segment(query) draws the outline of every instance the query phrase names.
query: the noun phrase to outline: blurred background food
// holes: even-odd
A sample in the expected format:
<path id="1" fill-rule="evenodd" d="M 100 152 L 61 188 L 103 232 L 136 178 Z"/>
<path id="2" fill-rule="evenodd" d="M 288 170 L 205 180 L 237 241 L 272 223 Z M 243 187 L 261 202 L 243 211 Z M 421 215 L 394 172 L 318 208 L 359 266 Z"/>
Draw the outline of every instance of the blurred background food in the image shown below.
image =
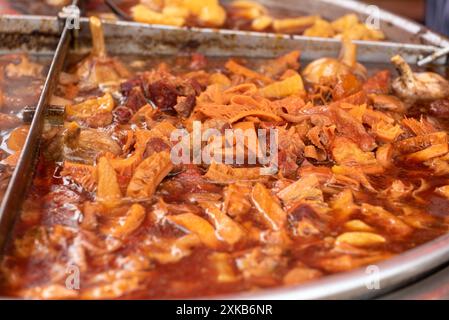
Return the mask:
<path id="1" fill-rule="evenodd" d="M 339 38 L 346 36 L 352 39 L 363 40 L 384 40 L 384 34 L 378 30 L 372 30 L 358 20 L 357 15 L 350 15 L 342 17 L 336 21 L 327 21 L 318 14 L 310 16 L 290 16 L 284 12 L 281 14 L 272 12 L 256 1 L 246 0 L 225 1 L 213 0 L 111 0 L 135 21 L 146 23 L 180 26 L 191 26 L 275 32 L 331 38 Z M 69 4 L 71 0 L 0 0 L 0 12 L 7 13 L 21 13 L 30 14 L 53 15 L 63 6 Z M 367 2 L 422 23 L 425 23 L 426 0 L 372 0 Z M 99 14 L 104 18 L 116 19 L 103 0 L 86 1 L 85 8 L 88 14 Z"/>

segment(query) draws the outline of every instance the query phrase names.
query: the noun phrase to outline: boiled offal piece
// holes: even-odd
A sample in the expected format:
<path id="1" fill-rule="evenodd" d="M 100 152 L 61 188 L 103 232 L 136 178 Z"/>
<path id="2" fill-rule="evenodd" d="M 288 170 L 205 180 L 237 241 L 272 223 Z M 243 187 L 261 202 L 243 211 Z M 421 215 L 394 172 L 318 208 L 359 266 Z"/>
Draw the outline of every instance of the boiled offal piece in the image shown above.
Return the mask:
<path id="1" fill-rule="evenodd" d="M 90 17 L 89 22 L 92 35 L 92 50 L 90 55 L 84 59 L 77 65 L 76 74 L 80 81 L 79 87 L 86 90 L 92 89 L 101 84 L 118 82 L 120 79 L 129 77 L 130 73 L 127 69 L 118 59 L 109 57 L 106 50 L 103 28 L 101 20 L 96 17 Z"/>
<path id="2" fill-rule="evenodd" d="M 392 86 L 394 90 L 399 97 L 411 102 L 418 101 L 428 101 L 440 99 L 449 96 L 449 82 L 436 73 L 428 72 L 414 73 L 411 68 L 401 56 L 397 55 L 390 59 L 400 74 L 400 76 L 393 81 Z"/>
<path id="3" fill-rule="evenodd" d="M 127 188 L 127 196 L 134 198 L 151 198 L 156 190 L 157 187 L 167 175 L 174 168 L 170 158 L 170 154 L 166 151 L 156 153 L 142 162 L 137 168 Z"/>

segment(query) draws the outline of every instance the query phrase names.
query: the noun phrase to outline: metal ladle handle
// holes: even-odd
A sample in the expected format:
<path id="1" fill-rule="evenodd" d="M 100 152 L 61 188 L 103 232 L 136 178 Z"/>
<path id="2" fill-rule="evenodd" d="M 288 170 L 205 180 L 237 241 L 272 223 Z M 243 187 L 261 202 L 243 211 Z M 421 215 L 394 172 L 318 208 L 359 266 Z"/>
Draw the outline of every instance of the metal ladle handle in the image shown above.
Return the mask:
<path id="1" fill-rule="evenodd" d="M 449 54 L 449 47 L 444 47 L 446 48 L 442 48 L 436 51 L 432 54 L 418 61 L 417 64 L 419 66 L 424 66 L 437 60 L 440 58 Z"/>

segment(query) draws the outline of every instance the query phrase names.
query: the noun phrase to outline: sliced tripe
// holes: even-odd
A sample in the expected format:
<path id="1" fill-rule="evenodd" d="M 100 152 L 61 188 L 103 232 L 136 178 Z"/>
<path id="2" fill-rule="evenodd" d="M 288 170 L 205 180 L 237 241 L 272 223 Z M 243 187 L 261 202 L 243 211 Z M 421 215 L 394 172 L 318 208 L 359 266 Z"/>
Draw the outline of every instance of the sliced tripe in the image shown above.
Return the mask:
<path id="1" fill-rule="evenodd" d="M 266 84 L 272 83 L 274 81 L 268 77 L 264 75 L 249 69 L 243 66 L 232 60 L 231 60 L 226 63 L 225 67 L 231 72 L 245 77 L 249 79 L 259 80 Z"/>
<path id="2" fill-rule="evenodd" d="M 231 255 L 227 253 L 215 252 L 209 256 L 210 261 L 214 267 L 217 273 L 217 281 L 220 283 L 227 283 L 234 282 L 239 280 L 239 278 L 235 271 L 233 267 L 233 260 Z"/>
<path id="3" fill-rule="evenodd" d="M 403 237 L 408 235 L 414 230 L 404 222 L 398 217 L 381 207 L 367 204 L 362 204 L 361 211 L 364 216 L 366 221 L 372 225 L 374 225 L 382 229 L 389 234 L 394 236 Z"/>
<path id="4" fill-rule="evenodd" d="M 236 183 L 230 185 L 225 189 L 224 194 L 224 201 L 223 203 L 225 212 L 233 217 L 240 216 L 248 213 L 252 206 L 249 197 L 252 188 L 250 183 Z"/>
<path id="5" fill-rule="evenodd" d="M 253 188 L 251 196 L 254 204 L 257 209 L 261 215 L 262 219 L 275 231 L 279 231 L 286 223 L 287 214 L 281 207 L 277 200 L 265 186 L 261 183 L 257 183 Z"/>
<path id="6" fill-rule="evenodd" d="M 61 172 L 61 176 L 68 177 L 72 179 L 76 183 L 80 185 L 87 191 L 92 192 L 95 190 L 97 183 L 97 171 L 95 167 L 91 165 L 88 165 L 65 161 L 63 165 L 63 169 Z"/>
<path id="7" fill-rule="evenodd" d="M 239 113 L 233 117 L 229 119 L 229 122 L 232 123 L 236 122 L 246 117 L 253 116 L 258 117 L 276 122 L 281 122 L 283 119 L 280 117 L 271 112 L 259 110 L 252 110 L 250 111 L 246 111 Z"/>
<path id="8" fill-rule="evenodd" d="M 107 202 L 120 200 L 122 196 L 118 182 L 116 173 L 114 169 L 106 157 L 101 157 L 98 162 L 97 167 L 97 173 L 98 181 L 97 192 L 96 196 L 97 200 Z"/>
<path id="9" fill-rule="evenodd" d="M 216 183 L 224 183 L 222 184 L 232 183 L 240 181 L 257 181 L 263 178 L 260 173 L 261 168 L 234 168 L 230 166 L 216 163 L 212 163 L 204 177 L 209 180 Z"/>
<path id="10" fill-rule="evenodd" d="M 353 142 L 349 139 L 342 137 L 336 137 L 333 143 L 332 148 L 332 155 L 337 164 L 342 165 L 347 165 L 351 166 L 356 165 L 377 165 L 377 162 L 373 152 L 365 152 L 361 150 L 357 144 Z"/>
<path id="11" fill-rule="evenodd" d="M 244 236 L 244 232 L 240 225 L 237 223 L 230 217 L 211 202 L 199 202 L 200 206 L 203 208 L 210 219 L 213 223 L 220 238 L 228 244 L 233 245 L 239 242 Z"/>
<path id="12" fill-rule="evenodd" d="M 212 225 L 206 220 L 192 213 L 186 213 L 184 214 L 167 216 L 166 219 L 172 223 L 177 225 L 188 231 L 197 235 L 200 239 L 202 243 L 208 247 L 215 249 L 219 248 L 221 246 L 221 242 L 218 238 L 216 233 Z"/>
<path id="13" fill-rule="evenodd" d="M 298 73 L 292 76 L 280 81 L 275 82 L 259 90 L 263 97 L 268 98 L 284 98 L 293 95 L 304 93 L 304 85 L 301 77 Z"/>
<path id="14" fill-rule="evenodd" d="M 161 238 L 157 237 L 153 238 L 150 243 L 145 243 L 143 250 L 148 257 L 157 261 L 158 263 L 163 264 L 177 263 L 182 259 L 190 255 L 195 247 L 200 246 L 202 243 L 199 237 L 196 234 L 192 233 L 181 237 L 173 239 L 169 238 Z"/>
<path id="15" fill-rule="evenodd" d="M 139 129 L 134 132 L 135 140 L 134 148 L 135 150 L 133 154 L 125 158 L 116 158 L 109 160 L 114 168 L 120 175 L 127 176 L 131 176 L 137 166 L 141 163 L 149 141 L 154 138 L 159 138 L 168 144 L 170 143 L 169 139 L 171 134 L 176 128 L 172 124 L 167 121 L 163 121 L 150 130 Z"/>
<path id="16" fill-rule="evenodd" d="M 75 105 L 70 105 L 66 106 L 65 113 L 69 120 L 87 120 L 92 117 L 96 116 L 100 114 L 106 114 L 111 113 L 115 105 L 112 95 L 109 93 L 107 93 L 101 97 L 89 99 Z M 111 122 L 112 120 L 112 114 L 111 116 Z M 104 123 L 107 125 L 108 123 Z"/>
<path id="17" fill-rule="evenodd" d="M 108 235 L 119 238 L 125 237 L 131 234 L 139 228 L 145 218 L 145 208 L 139 204 L 133 204 L 127 211 L 125 215 L 118 217 L 113 217 L 103 225 L 102 225 L 100 229 L 104 235 Z"/>
<path id="18" fill-rule="evenodd" d="M 443 143 L 445 144 L 436 144 L 429 147 L 423 150 L 410 154 L 405 157 L 406 160 L 412 162 L 424 162 L 444 155 L 448 153 L 449 151 L 449 147 L 448 143 Z"/>
<path id="19" fill-rule="evenodd" d="M 428 134 L 421 135 L 399 141 L 394 144 L 395 150 L 396 151 L 402 154 L 408 154 L 420 151 L 424 149 L 433 145 L 442 144 L 448 144 L 448 137 L 446 132 L 442 131 Z"/>
<path id="20" fill-rule="evenodd" d="M 322 192 L 319 188 L 319 182 L 315 175 L 309 175 L 302 178 L 291 184 L 277 193 L 277 196 L 286 204 L 297 201 L 306 200 L 318 200 L 323 201 L 323 196 Z"/>
<path id="21" fill-rule="evenodd" d="M 173 165 L 171 161 L 169 152 L 164 151 L 162 152 L 156 153 L 139 164 L 127 188 L 127 196 L 139 199 L 152 197 L 155 192 L 157 187 L 173 168 Z"/>

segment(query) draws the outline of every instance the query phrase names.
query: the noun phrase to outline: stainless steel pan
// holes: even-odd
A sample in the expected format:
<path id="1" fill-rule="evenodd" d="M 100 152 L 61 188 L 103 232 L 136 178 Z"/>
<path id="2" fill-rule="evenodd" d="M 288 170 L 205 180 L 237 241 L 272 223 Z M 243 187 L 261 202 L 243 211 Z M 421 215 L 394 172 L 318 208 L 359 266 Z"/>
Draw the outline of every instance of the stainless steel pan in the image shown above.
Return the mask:
<path id="1" fill-rule="evenodd" d="M 104 24 L 108 51 L 112 54 L 137 54 L 141 55 L 164 54 L 173 54 L 186 49 L 196 50 L 211 55 L 222 56 L 271 57 L 295 48 L 303 50 L 306 59 L 337 55 L 340 45 L 338 41 L 326 39 L 314 39 L 297 36 L 292 37 L 246 32 L 220 31 L 204 29 L 192 29 L 151 26 L 127 22 L 109 22 Z M 370 290 L 367 286 L 373 279 L 372 273 L 367 273 L 365 268 L 346 273 L 327 277 L 303 286 L 267 290 L 256 293 L 248 293 L 230 296 L 225 298 L 264 299 L 312 299 L 335 298 L 363 298 L 374 297 L 398 287 L 425 275 L 449 260 L 449 234 L 434 241 L 379 264 L 373 269 L 377 272 L 380 288 Z M 56 18 L 44 17 L 19 17 L 5 16 L 0 18 L 0 52 L 7 52 L 25 50 L 37 53 L 51 53 L 51 47 L 59 42 L 60 24 Z M 388 62 L 391 55 L 398 53 L 403 55 L 411 62 L 416 62 L 418 56 L 434 52 L 436 48 L 428 45 L 388 43 L 370 43 L 361 41 L 359 45 L 360 60 L 364 62 Z M 47 102 L 43 97 L 32 125 L 37 129 L 32 132 L 33 137 L 28 137 L 22 158 L 29 158 L 26 163 L 29 167 L 19 166 L 11 184 L 17 183 L 21 180 L 30 179 L 32 175 L 24 175 L 25 170 L 32 169 L 39 141 L 43 109 Z M 4 200 L 0 214 L 0 225 L 4 225 L 6 220 L 1 217 L 14 215 L 20 206 L 9 207 L 4 204 L 14 200 L 20 203 L 25 189 L 19 195 L 10 192 Z M 57 54 L 47 81 L 50 85 L 43 95 L 51 91 L 51 85 L 63 61 L 61 57 L 67 48 L 68 43 L 65 39 L 59 46 L 61 54 Z M 77 53 L 87 50 L 90 42 L 86 19 L 81 20 L 81 30 L 78 41 Z M 6 236 L 6 227 L 1 236 Z"/>
<path id="2" fill-rule="evenodd" d="M 132 22 L 118 21 L 116 22 L 104 22 L 104 26 L 108 52 L 115 55 L 172 55 L 183 51 L 190 50 L 204 53 L 210 56 L 235 56 L 259 58 L 271 58 L 294 49 L 302 49 L 302 58 L 306 60 L 316 59 L 322 57 L 338 57 L 341 45 L 339 40 L 254 32 L 192 28 L 183 28 L 149 25 Z M 20 51 L 24 50 L 35 53 L 51 53 L 57 43 L 60 25 L 58 19 L 53 17 L 29 16 L 11 16 L 5 15 L 0 18 L 0 52 Z M 416 63 L 420 56 L 432 54 L 437 50 L 436 46 L 416 44 L 402 44 L 391 42 L 354 41 L 358 44 L 358 60 L 367 63 L 387 63 L 394 54 L 401 54 L 409 63 Z M 76 52 L 80 53 L 89 51 L 90 41 L 88 22 L 87 18 L 81 18 L 81 29 L 78 39 Z M 437 63 L 444 64 L 446 59 L 439 59 Z"/>

